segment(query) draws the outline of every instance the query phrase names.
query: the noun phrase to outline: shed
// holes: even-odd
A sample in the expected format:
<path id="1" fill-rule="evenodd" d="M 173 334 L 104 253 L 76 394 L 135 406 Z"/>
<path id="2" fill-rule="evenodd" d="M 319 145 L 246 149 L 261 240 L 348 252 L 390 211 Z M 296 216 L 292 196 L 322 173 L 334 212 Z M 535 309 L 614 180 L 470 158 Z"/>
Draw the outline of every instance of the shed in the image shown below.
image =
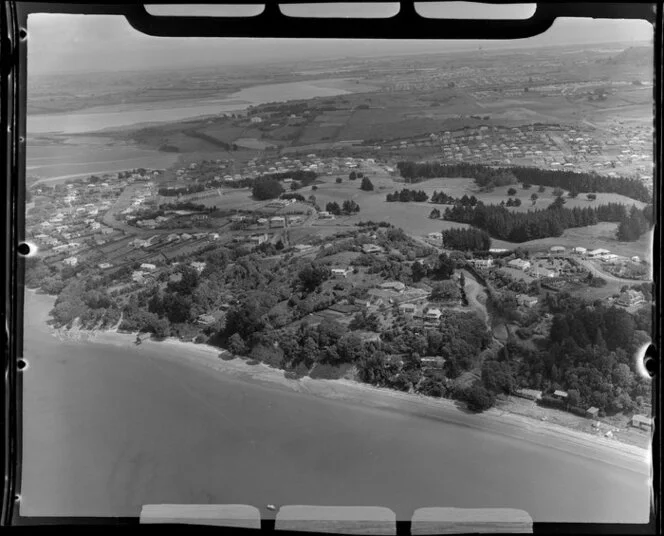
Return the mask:
<path id="1" fill-rule="evenodd" d="M 568 393 L 564 391 L 559 390 L 555 390 L 557 391 L 554 391 L 553 396 L 560 399 L 567 399 L 568 395 Z"/>
<path id="2" fill-rule="evenodd" d="M 590 418 L 595 418 L 598 416 L 599 410 L 597 407 L 591 407 L 586 410 L 586 416 Z"/>

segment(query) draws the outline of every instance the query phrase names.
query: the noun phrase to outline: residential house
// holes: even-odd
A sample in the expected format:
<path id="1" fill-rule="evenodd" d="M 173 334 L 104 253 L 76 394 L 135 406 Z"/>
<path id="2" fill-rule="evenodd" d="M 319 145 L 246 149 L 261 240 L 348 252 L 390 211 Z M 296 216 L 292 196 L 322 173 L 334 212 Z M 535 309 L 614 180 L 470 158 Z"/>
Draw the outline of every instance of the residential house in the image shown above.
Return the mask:
<path id="1" fill-rule="evenodd" d="M 263 233 L 261 234 L 254 234 L 250 236 L 249 240 L 257 245 L 261 245 L 269 240 L 269 237 L 267 233 Z"/>
<path id="2" fill-rule="evenodd" d="M 78 264 L 78 260 L 77 257 L 73 256 L 71 257 L 65 258 L 63 261 L 63 263 L 69 266 L 75 266 Z"/>
<path id="3" fill-rule="evenodd" d="M 428 238 L 433 241 L 442 245 L 443 239 L 443 234 L 440 232 L 432 232 L 427 235 Z"/>
<path id="4" fill-rule="evenodd" d="M 143 270 L 151 272 L 152 271 L 156 270 L 156 265 L 149 263 L 143 263 L 140 265 L 140 269 Z"/>
<path id="5" fill-rule="evenodd" d="M 404 283 L 396 281 L 392 281 L 390 282 L 386 282 L 382 283 L 379 285 L 381 289 L 386 290 L 392 290 L 396 292 L 402 292 L 406 289 L 406 285 Z"/>
<path id="6" fill-rule="evenodd" d="M 195 261 L 190 263 L 190 266 L 196 270 L 199 275 L 200 275 L 205 268 L 207 263 L 205 262 L 199 262 Z"/>
<path id="7" fill-rule="evenodd" d="M 588 256 L 593 258 L 602 256 L 610 253 L 610 251 L 605 249 L 599 248 L 587 252 Z"/>
<path id="8" fill-rule="evenodd" d="M 363 244 L 362 247 L 363 252 L 368 254 L 375 253 L 380 253 L 384 251 L 382 247 L 375 244 Z"/>
<path id="9" fill-rule="evenodd" d="M 524 271 L 528 270 L 531 266 L 531 262 L 523 259 L 514 259 L 512 260 L 511 260 L 507 263 L 509 267 L 517 269 Z"/>
<path id="10" fill-rule="evenodd" d="M 653 420 L 643 415 L 634 415 L 631 420 L 631 425 L 642 429 L 651 429 L 653 425 Z"/>
<path id="11" fill-rule="evenodd" d="M 568 396 L 568 393 L 564 391 L 560 390 L 556 390 L 553 394 L 553 397 L 558 399 L 561 400 L 567 400 Z"/>
<path id="12" fill-rule="evenodd" d="M 531 308 L 535 306 L 538 302 L 538 298 L 537 297 L 533 297 L 521 294 L 516 295 L 517 302 L 519 305 L 524 306 Z"/>
<path id="13" fill-rule="evenodd" d="M 346 278 L 348 274 L 352 273 L 352 268 L 348 267 L 349 268 L 333 268 L 331 269 L 331 273 L 334 277 L 341 278 Z"/>
<path id="14" fill-rule="evenodd" d="M 595 407 L 591 407 L 586 410 L 586 416 L 592 419 L 596 419 L 598 415 L 599 411 L 599 408 Z"/>
<path id="15" fill-rule="evenodd" d="M 402 314 L 409 315 L 414 315 L 416 312 L 416 305 L 411 303 L 405 303 L 399 305 L 399 310 Z"/>
<path id="16" fill-rule="evenodd" d="M 557 254 L 564 253 L 566 250 L 567 249 L 563 246 L 553 246 L 550 248 L 550 252 L 553 253 Z"/>
<path id="17" fill-rule="evenodd" d="M 246 220 L 246 217 L 247 216 L 235 214 L 237 215 L 233 215 L 230 217 L 230 221 L 235 223 L 240 222 L 242 222 Z"/>
<path id="18" fill-rule="evenodd" d="M 442 316 L 442 312 L 437 308 L 431 308 L 433 309 L 428 309 L 424 315 L 425 320 L 428 322 L 437 322 L 439 321 L 441 316 Z"/>
<path id="19" fill-rule="evenodd" d="M 270 219 L 270 228 L 272 228 L 285 227 L 286 223 L 286 219 L 284 217 L 280 216 L 276 216 L 271 218 Z"/>
<path id="20" fill-rule="evenodd" d="M 112 267 L 113 266 L 111 263 L 106 262 L 98 264 L 98 267 L 101 269 L 107 269 Z"/>
<path id="21" fill-rule="evenodd" d="M 202 314 L 197 317 L 197 318 L 196 322 L 201 325 L 209 325 L 213 324 L 216 320 L 214 316 L 209 314 Z"/>
<path id="22" fill-rule="evenodd" d="M 583 247 L 574 247 L 572 250 L 572 252 L 577 254 L 584 255 L 587 253 L 587 249 Z"/>
<path id="23" fill-rule="evenodd" d="M 493 266 L 493 259 L 489 258 L 490 259 L 473 259 L 469 261 L 474 267 L 479 268 L 488 268 L 492 266 Z"/>
<path id="24" fill-rule="evenodd" d="M 628 289 L 627 291 L 621 293 L 620 297 L 615 301 L 620 305 L 627 307 L 631 307 L 645 302 L 645 297 L 640 291 L 636 291 L 632 289 Z"/>
<path id="25" fill-rule="evenodd" d="M 542 399 L 542 391 L 538 390 L 528 389 L 519 389 L 514 393 L 516 397 L 524 398 L 530 400 L 536 401 Z"/>

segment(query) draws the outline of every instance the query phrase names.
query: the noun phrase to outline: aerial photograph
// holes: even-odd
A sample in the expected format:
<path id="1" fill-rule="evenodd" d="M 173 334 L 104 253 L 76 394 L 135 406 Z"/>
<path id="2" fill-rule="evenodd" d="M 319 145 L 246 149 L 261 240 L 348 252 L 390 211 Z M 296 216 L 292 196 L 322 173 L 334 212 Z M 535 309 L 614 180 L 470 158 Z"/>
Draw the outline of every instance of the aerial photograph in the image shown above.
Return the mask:
<path id="1" fill-rule="evenodd" d="M 34 14 L 28 20 L 26 237 L 34 252 L 25 259 L 23 332 L 21 516 L 138 517 L 145 504 L 251 505 L 268 517 L 288 505 L 385 507 L 401 521 L 423 507 L 519 509 L 538 522 L 647 523 L 651 506 L 652 381 L 642 361 L 653 330 L 653 276 L 652 272 L 654 100 L 652 27 L 644 20 L 559 20 L 544 35 L 513 41 L 424 41 L 149 37 L 137 31 L 120 15 Z"/>

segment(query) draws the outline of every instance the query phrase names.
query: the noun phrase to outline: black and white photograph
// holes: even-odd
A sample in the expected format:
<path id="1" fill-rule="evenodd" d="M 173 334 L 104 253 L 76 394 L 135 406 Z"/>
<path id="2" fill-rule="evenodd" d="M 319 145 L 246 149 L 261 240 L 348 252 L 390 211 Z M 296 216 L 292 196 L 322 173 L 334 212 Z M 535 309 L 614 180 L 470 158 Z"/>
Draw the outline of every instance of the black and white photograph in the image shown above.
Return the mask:
<path id="1" fill-rule="evenodd" d="M 204 517 L 218 505 L 231 505 L 228 519 L 280 519 L 307 507 L 362 507 L 393 520 L 433 519 L 443 510 L 474 526 L 474 508 L 498 523 L 511 512 L 513 523 L 646 524 L 653 505 L 654 382 L 643 360 L 654 331 L 653 231 L 655 222 L 655 52 L 653 24 L 647 20 L 560 17 L 544 33 L 520 39 L 364 39 L 332 38 L 167 37 L 143 34 L 119 14 L 30 13 L 27 22 L 24 236 L 31 252 L 23 260 L 21 450 L 19 515 L 28 518 L 170 518 L 193 507 Z M 461 6 L 464 2 L 421 3 L 421 15 L 456 18 L 529 18 L 534 4 Z M 387 3 L 352 5 L 352 16 L 393 16 Z M 288 16 L 323 16 L 333 5 L 281 7 Z M 196 15 L 196 5 L 153 6 L 151 14 Z M 234 6 L 247 17 L 263 6 Z"/>

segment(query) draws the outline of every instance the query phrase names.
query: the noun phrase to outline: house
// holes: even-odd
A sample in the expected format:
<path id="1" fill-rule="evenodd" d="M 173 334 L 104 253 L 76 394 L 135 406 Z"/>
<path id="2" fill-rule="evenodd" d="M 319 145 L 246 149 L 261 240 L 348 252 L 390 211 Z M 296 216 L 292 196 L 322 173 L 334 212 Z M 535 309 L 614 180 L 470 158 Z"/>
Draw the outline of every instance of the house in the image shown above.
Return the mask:
<path id="1" fill-rule="evenodd" d="M 251 123 L 262 123 L 262 118 L 257 116 L 253 117 L 250 120 Z"/>
<path id="2" fill-rule="evenodd" d="M 555 390 L 553 394 L 553 397 L 558 399 L 561 400 L 566 400 L 568 397 L 568 393 L 564 391 L 559 390 Z"/>
<path id="3" fill-rule="evenodd" d="M 509 267 L 517 269 L 524 271 L 528 270 L 531 266 L 531 262 L 523 259 L 514 259 L 512 260 L 511 260 L 507 263 Z"/>
<path id="4" fill-rule="evenodd" d="M 432 232 L 427 235 L 430 240 L 437 242 L 441 244 L 442 244 L 443 238 L 443 234 L 440 232 Z"/>
<path id="5" fill-rule="evenodd" d="M 587 249 L 583 247 L 574 247 L 572 250 L 572 252 L 577 254 L 584 255 L 587 253 Z"/>
<path id="6" fill-rule="evenodd" d="M 110 263 L 105 262 L 103 263 L 98 264 L 98 267 L 101 269 L 107 269 L 112 267 L 113 265 Z"/>
<path id="7" fill-rule="evenodd" d="M 631 256 L 631 261 L 635 263 L 639 263 L 641 262 L 639 256 L 633 256 L 632 258 Z"/>
<path id="8" fill-rule="evenodd" d="M 268 223 L 268 219 L 264 218 L 258 218 L 257 222 L 259 225 L 263 225 Z"/>
<path id="9" fill-rule="evenodd" d="M 600 259 L 605 262 L 610 263 L 615 263 L 618 259 L 619 258 L 617 254 L 613 254 L 609 253 L 600 256 Z"/>
<path id="10" fill-rule="evenodd" d="M 526 399 L 536 401 L 542 399 L 542 391 L 538 390 L 528 389 L 520 389 L 515 392 L 515 396 Z"/>
<path id="11" fill-rule="evenodd" d="M 298 244 L 292 247 L 299 252 L 302 252 L 307 251 L 313 248 L 313 246 L 308 244 Z"/>
<path id="12" fill-rule="evenodd" d="M 334 216 L 332 215 L 327 211 L 320 211 L 318 215 L 319 219 L 334 219 Z"/>
<path id="13" fill-rule="evenodd" d="M 285 227 L 286 223 L 286 219 L 284 217 L 280 216 L 277 216 L 270 218 L 270 227 Z"/>
<path id="14" fill-rule="evenodd" d="M 596 419 L 600 410 L 596 407 L 591 407 L 586 410 L 586 416 L 592 419 Z"/>
<path id="15" fill-rule="evenodd" d="M 240 222 L 242 222 L 246 220 L 246 216 L 237 214 L 230 217 L 230 221 L 235 223 Z"/>
<path id="16" fill-rule="evenodd" d="M 553 246 L 550 248 L 550 252 L 553 253 L 564 253 L 566 250 L 567 249 L 563 246 Z"/>
<path id="17" fill-rule="evenodd" d="M 653 420 L 643 415 L 634 415 L 631 420 L 630 424 L 635 427 L 643 429 L 650 429 L 653 425 Z"/>
<path id="18" fill-rule="evenodd" d="M 78 261 L 77 257 L 73 256 L 64 259 L 63 262 L 65 264 L 72 267 L 77 265 Z"/>
<path id="19" fill-rule="evenodd" d="M 538 302 L 538 298 L 520 294 L 516 296 L 517 302 L 519 305 L 528 307 L 530 308 L 535 306 Z"/>
<path id="20" fill-rule="evenodd" d="M 346 278 L 348 274 L 352 273 L 352 269 L 350 267 L 348 268 L 332 268 L 331 270 L 331 274 L 335 277 L 339 277 Z"/>
<path id="21" fill-rule="evenodd" d="M 374 253 L 378 253 L 383 252 L 383 248 L 380 246 L 373 244 L 363 244 L 362 247 L 363 252 L 369 254 Z"/>
<path id="22" fill-rule="evenodd" d="M 141 284 L 145 282 L 145 280 L 144 276 L 146 275 L 144 272 L 140 271 L 133 271 L 132 274 L 132 279 L 133 281 Z"/>
<path id="23" fill-rule="evenodd" d="M 268 241 L 269 238 L 267 233 L 263 233 L 261 234 L 252 234 L 249 238 L 249 240 L 257 245 L 260 245 Z"/>
<path id="24" fill-rule="evenodd" d="M 398 308 L 400 313 L 407 315 L 414 315 L 416 311 L 416 307 L 415 304 L 409 303 L 403 303 L 405 304 L 400 304 Z"/>
<path id="25" fill-rule="evenodd" d="M 541 267 L 537 266 L 538 267 L 533 268 L 532 273 L 535 277 L 545 277 L 552 278 L 557 276 L 558 275 L 556 271 Z"/>
<path id="26" fill-rule="evenodd" d="M 190 266 L 196 270 L 199 275 L 200 275 L 205 268 L 207 264 L 206 262 L 199 262 L 195 261 L 190 263 Z"/>
<path id="27" fill-rule="evenodd" d="M 196 323 L 200 324 L 201 325 L 210 325 L 214 323 L 216 319 L 213 315 L 207 314 L 202 314 L 197 317 Z"/>
<path id="28" fill-rule="evenodd" d="M 148 263 L 143 263 L 139 266 L 141 270 L 152 271 L 156 270 L 156 265 Z"/>
<path id="29" fill-rule="evenodd" d="M 492 266 L 493 266 L 493 259 L 489 258 L 490 259 L 473 259 L 469 261 L 474 267 L 479 268 L 488 268 Z"/>
<path id="30" fill-rule="evenodd" d="M 632 289 L 628 289 L 627 291 L 623 292 L 620 296 L 616 301 L 620 306 L 629 307 L 640 304 L 645 302 L 645 297 L 640 291 L 636 291 Z"/>
<path id="31" fill-rule="evenodd" d="M 597 257 L 605 255 L 610 253 L 610 251 L 605 249 L 599 248 L 587 252 L 588 257 Z"/>
<path id="32" fill-rule="evenodd" d="M 442 316 L 442 312 L 438 309 L 436 308 L 432 308 L 427 311 L 424 316 L 425 320 L 429 322 L 435 321 L 435 322 L 439 321 L 441 316 Z"/>
<path id="33" fill-rule="evenodd" d="M 379 285 L 381 289 L 386 290 L 392 290 L 398 292 L 402 292 L 406 289 L 406 285 L 404 283 L 396 281 L 392 281 L 394 282 L 386 282 L 382 283 Z"/>

